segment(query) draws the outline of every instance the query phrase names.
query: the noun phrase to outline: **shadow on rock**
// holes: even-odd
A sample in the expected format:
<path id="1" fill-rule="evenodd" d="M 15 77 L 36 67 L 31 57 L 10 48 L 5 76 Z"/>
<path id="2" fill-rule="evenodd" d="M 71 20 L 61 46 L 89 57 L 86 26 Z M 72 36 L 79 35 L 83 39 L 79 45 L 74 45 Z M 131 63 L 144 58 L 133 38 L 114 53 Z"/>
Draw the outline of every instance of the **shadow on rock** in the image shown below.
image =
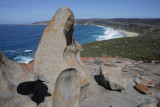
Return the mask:
<path id="1" fill-rule="evenodd" d="M 110 85 L 108 85 L 107 89 L 101 81 L 100 76 L 101 75 L 94 75 L 94 78 L 98 85 L 101 86 L 110 91 L 116 91 L 121 92 L 121 90 L 113 90 L 108 86 Z"/>
<path id="2" fill-rule="evenodd" d="M 100 79 L 100 75 L 94 75 L 94 78 L 98 85 L 104 87 L 104 86 L 101 81 Z"/>
<path id="3" fill-rule="evenodd" d="M 36 104 L 37 102 L 37 106 L 38 105 L 43 102 L 44 102 L 45 98 L 45 97 L 50 96 L 52 95 L 46 91 L 48 91 L 48 88 L 42 81 L 38 80 L 36 81 L 32 81 L 24 82 L 18 85 L 17 90 L 18 93 L 22 95 L 27 95 L 32 98 L 30 99 L 35 102 Z"/>

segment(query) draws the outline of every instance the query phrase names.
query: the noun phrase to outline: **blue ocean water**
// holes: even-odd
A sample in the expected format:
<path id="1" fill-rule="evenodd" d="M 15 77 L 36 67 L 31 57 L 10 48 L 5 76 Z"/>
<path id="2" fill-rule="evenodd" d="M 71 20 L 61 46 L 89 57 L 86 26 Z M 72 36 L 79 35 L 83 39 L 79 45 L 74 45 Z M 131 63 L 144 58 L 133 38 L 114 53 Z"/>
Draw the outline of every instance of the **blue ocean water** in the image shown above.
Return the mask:
<path id="1" fill-rule="evenodd" d="M 44 29 L 45 29 L 46 25 L 0 25 L 0 50 L 10 59 L 19 62 L 27 63 L 31 61 L 32 60 L 37 47 L 41 37 Z M 124 37 L 125 35 L 117 31 L 112 29 L 99 26 L 95 26 L 79 25 L 75 25 L 74 36 L 75 39 L 81 44 L 87 43 L 100 40 L 112 39 L 115 38 Z"/>

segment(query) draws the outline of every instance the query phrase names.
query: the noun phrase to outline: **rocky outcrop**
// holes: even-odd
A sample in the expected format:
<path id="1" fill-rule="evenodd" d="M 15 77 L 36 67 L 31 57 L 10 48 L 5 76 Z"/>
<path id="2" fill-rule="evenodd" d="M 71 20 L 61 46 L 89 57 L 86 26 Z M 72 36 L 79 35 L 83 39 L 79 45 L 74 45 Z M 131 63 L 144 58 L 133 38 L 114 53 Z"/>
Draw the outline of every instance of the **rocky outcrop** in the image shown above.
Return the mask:
<path id="1" fill-rule="evenodd" d="M 160 68 L 160 64 L 150 64 L 136 61 L 124 58 L 103 57 L 83 57 L 82 60 L 86 65 L 87 68 L 89 68 L 90 75 L 91 79 L 90 84 L 90 96 L 80 103 L 81 107 L 157 107 L 158 101 L 157 103 L 157 98 L 160 98 L 160 93 L 159 89 L 160 80 L 159 76 Z M 114 91 L 108 88 L 110 84 L 107 84 L 107 88 L 106 88 L 101 80 L 101 71 L 100 67 L 104 66 L 103 70 L 108 72 L 111 71 L 115 71 L 117 75 L 121 74 L 122 77 L 127 80 L 127 85 L 124 90 L 118 91 Z M 147 94 L 145 94 L 136 89 L 136 83 L 134 82 L 137 77 L 141 82 L 143 82 L 139 79 L 144 76 L 148 78 L 153 82 L 157 82 L 156 83 L 154 87 L 142 85 L 145 87 L 137 86 L 138 87 L 144 91 L 146 90 Z M 112 78 L 115 79 L 117 78 Z"/>
<path id="2" fill-rule="evenodd" d="M 41 107 L 79 107 L 79 101 L 87 97 L 88 96 L 89 76 L 86 69 L 80 59 L 80 55 L 81 47 L 76 41 L 73 37 L 72 34 L 74 30 L 74 16 L 70 9 L 66 7 L 63 7 L 58 10 L 53 18 L 45 29 L 35 54 L 33 62 L 26 64 L 22 64 L 14 62 L 6 58 L 3 53 L 0 53 L 0 86 L 1 84 L 0 91 L 0 107 L 37 107 L 38 104 Z"/>

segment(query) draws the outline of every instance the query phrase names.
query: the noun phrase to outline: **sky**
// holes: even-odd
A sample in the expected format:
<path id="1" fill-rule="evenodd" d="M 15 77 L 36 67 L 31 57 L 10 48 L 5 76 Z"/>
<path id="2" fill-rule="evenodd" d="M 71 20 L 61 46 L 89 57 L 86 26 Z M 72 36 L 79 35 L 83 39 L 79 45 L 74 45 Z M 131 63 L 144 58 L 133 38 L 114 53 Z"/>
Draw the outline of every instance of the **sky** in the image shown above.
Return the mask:
<path id="1" fill-rule="evenodd" d="M 69 7 L 73 12 L 76 19 L 98 18 L 105 18 L 109 19 L 114 18 L 160 18 L 160 0 L 0 0 L 0 24 L 24 24 L 36 22 L 41 21 L 45 21 L 49 20 L 53 17 L 55 13 L 60 7 L 65 6 Z"/>

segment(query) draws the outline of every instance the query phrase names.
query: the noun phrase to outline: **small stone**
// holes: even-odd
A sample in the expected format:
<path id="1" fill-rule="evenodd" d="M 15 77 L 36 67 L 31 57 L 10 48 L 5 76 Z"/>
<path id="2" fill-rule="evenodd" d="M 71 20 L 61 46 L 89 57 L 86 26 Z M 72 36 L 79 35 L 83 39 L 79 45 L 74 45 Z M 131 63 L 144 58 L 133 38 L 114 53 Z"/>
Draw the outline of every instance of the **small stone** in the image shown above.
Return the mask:
<path id="1" fill-rule="evenodd" d="M 149 88 L 148 87 L 143 85 L 144 84 L 137 84 L 136 87 L 136 89 L 142 93 L 147 94 L 149 93 Z"/>
<path id="2" fill-rule="evenodd" d="M 129 70 L 128 66 L 124 66 L 122 69 L 123 72 L 128 72 Z"/>

